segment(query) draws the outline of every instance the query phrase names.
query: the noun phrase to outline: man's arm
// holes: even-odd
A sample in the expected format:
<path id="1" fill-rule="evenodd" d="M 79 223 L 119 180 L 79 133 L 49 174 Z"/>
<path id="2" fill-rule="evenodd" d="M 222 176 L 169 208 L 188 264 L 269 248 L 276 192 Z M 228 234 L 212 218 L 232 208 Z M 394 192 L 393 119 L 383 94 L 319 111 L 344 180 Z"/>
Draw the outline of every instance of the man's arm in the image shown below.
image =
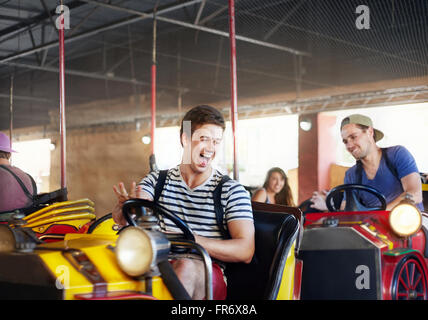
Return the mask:
<path id="1" fill-rule="evenodd" d="M 255 250 L 254 229 L 254 224 L 252 220 L 237 219 L 231 221 L 227 224 L 231 239 L 224 240 L 212 239 L 205 237 L 195 235 L 196 242 L 206 249 L 210 255 L 212 257 L 225 262 L 239 262 L 250 263 L 252 259 Z"/>
<path id="2" fill-rule="evenodd" d="M 407 193 L 408 193 L 412 196 L 412 200 L 417 204 L 423 202 L 422 191 L 422 184 L 420 178 L 419 172 L 414 158 L 411 154 L 404 146 L 399 146 L 390 149 L 393 151 L 396 151 L 391 154 L 390 160 L 392 160 L 395 167 L 399 176 L 401 183 L 404 192 L 392 201 L 388 203 L 387 210 L 390 210 L 400 202 Z"/>
<path id="3" fill-rule="evenodd" d="M 392 210 L 404 197 L 408 192 L 412 196 L 412 200 L 417 204 L 422 202 L 422 186 L 419 173 L 415 172 L 409 174 L 402 178 L 401 177 L 401 182 L 404 192 L 388 204 L 386 210 Z"/>

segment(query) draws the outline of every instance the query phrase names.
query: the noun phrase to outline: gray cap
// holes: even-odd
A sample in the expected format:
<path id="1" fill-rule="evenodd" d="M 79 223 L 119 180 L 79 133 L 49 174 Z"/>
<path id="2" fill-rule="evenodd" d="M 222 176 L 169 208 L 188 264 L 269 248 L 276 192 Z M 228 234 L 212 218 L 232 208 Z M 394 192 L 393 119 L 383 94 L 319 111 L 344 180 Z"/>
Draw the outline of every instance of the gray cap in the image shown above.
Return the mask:
<path id="1" fill-rule="evenodd" d="M 353 114 L 351 115 L 346 117 L 342 120 L 340 128 L 342 130 L 343 127 L 348 124 L 357 124 L 369 127 L 373 127 L 373 126 L 372 120 L 368 117 L 364 115 L 358 114 Z M 384 135 L 381 131 L 374 128 L 374 132 L 375 140 L 376 142 L 380 140 L 384 137 Z"/>

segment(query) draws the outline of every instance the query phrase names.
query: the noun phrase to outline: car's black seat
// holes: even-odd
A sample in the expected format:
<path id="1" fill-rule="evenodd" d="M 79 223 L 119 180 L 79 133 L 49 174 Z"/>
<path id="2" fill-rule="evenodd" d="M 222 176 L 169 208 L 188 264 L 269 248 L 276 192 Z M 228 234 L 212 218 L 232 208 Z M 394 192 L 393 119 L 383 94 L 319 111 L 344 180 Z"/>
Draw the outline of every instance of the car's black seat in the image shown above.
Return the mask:
<path id="1" fill-rule="evenodd" d="M 253 260 L 250 264 L 240 263 L 229 263 L 226 268 L 226 273 L 228 285 L 227 300 L 252 299 L 260 299 L 269 300 L 276 299 L 279 289 L 286 260 L 292 245 L 298 236 L 299 232 L 299 222 L 293 214 L 276 212 L 271 212 L 255 210 L 253 204 L 253 210 L 255 226 L 255 256 Z"/>

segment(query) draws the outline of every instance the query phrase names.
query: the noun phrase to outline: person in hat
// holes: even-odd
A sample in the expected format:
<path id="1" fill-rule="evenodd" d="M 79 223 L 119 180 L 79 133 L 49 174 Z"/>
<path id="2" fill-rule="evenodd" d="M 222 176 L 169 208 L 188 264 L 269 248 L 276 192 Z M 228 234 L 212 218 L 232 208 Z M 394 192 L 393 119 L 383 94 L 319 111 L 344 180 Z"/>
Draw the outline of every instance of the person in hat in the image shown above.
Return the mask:
<path id="1" fill-rule="evenodd" d="M 343 119 L 340 126 L 342 139 L 345 145 L 347 150 L 357 161 L 356 165 L 347 170 L 344 181 L 345 184 L 361 184 L 370 186 L 376 189 L 385 196 L 387 203 L 387 210 L 391 210 L 395 206 L 403 199 L 406 194 L 410 194 L 413 200 L 420 210 L 424 209 L 422 203 L 422 186 L 420 176 L 415 160 L 409 151 L 403 146 L 393 146 L 386 148 L 379 148 L 376 143 L 383 138 L 384 134 L 379 130 L 374 128 L 372 121 L 369 117 L 359 114 L 353 114 Z M 313 203 L 310 207 L 320 210 L 327 210 L 325 200 L 327 191 L 313 192 L 311 200 Z M 373 196 L 367 193 L 363 193 L 361 197 L 365 204 L 369 207 L 377 205 L 376 201 Z M 341 208 L 346 207 L 343 200 Z"/>
<path id="2" fill-rule="evenodd" d="M 19 209 L 25 208 L 31 205 L 34 197 L 37 193 L 36 186 L 32 177 L 20 169 L 10 164 L 11 153 L 16 152 L 12 149 L 9 137 L 0 131 L 0 213 L 9 212 Z"/>
<path id="3" fill-rule="evenodd" d="M 128 194 L 122 182 L 112 188 L 117 196 L 117 203 L 111 212 L 115 222 L 121 225 L 126 225 L 122 210 L 123 203 L 130 198 L 139 198 L 153 201 L 164 210 L 181 218 L 193 232 L 196 243 L 204 247 L 213 259 L 213 298 L 218 301 L 226 298 L 226 287 L 224 263 L 233 262 L 239 262 L 250 263 L 255 250 L 254 225 L 250 195 L 241 184 L 233 179 L 225 180 L 223 174 L 211 166 L 219 150 L 225 128 L 225 120 L 220 111 L 208 105 L 200 105 L 189 110 L 181 121 L 180 140 L 183 147 L 183 158 L 180 164 L 166 172 L 155 170 L 142 179 L 137 188 L 134 181 Z M 204 267 L 198 256 L 188 255 L 177 255 L 171 263 L 174 270 L 191 298 L 198 300 L 205 298 Z M 169 219 L 160 217 L 160 226 L 163 231 L 167 232 L 182 233 Z M 216 214 L 217 208 L 216 203 L 221 206 L 222 214 L 222 224 L 217 223 Z M 220 204 L 216 200 L 215 194 L 220 195 Z"/>

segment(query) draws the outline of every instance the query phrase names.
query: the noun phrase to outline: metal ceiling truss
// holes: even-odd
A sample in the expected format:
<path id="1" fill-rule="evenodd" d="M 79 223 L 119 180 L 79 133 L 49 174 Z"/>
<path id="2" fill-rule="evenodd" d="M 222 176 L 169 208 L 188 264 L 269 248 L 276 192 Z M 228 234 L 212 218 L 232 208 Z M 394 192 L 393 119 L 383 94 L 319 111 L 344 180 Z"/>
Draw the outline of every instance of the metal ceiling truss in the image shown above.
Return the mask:
<path id="1" fill-rule="evenodd" d="M 21 22 L 17 24 L 4 29 L 0 31 L 0 44 L 14 37 L 23 32 L 26 32 L 28 28 L 32 28 L 42 23 L 46 20 L 51 18 L 52 16 L 56 15 L 55 8 L 49 11 L 45 7 L 45 12 Z M 77 8 L 86 4 L 81 1 L 74 1 L 67 4 L 70 10 Z M 21 7 L 16 9 L 21 10 Z M 43 4 L 43 0 L 41 3 Z"/>
<path id="2" fill-rule="evenodd" d="M 153 18 L 153 11 L 145 13 L 140 12 L 138 15 L 134 15 L 93 29 L 72 36 L 65 39 L 65 44 L 84 39 L 91 36 L 110 30 L 125 26 L 149 18 Z M 27 56 L 35 53 L 40 51 L 50 49 L 59 46 L 59 42 L 55 40 L 48 43 L 10 55 L 1 59 L 0 58 L 0 63 L 3 63 L 15 60 L 15 59 Z M 193 0 L 182 3 L 181 1 L 172 5 L 163 6 L 158 8 L 157 14 L 163 14 L 169 12 L 200 2 L 202 0 Z"/>
<path id="3" fill-rule="evenodd" d="M 134 85 L 146 86 L 146 87 L 152 84 L 149 82 L 139 80 L 130 78 L 114 76 L 110 76 L 107 74 L 92 73 L 78 70 L 67 69 L 66 73 L 69 75 L 79 76 L 93 79 L 113 81 L 131 84 Z M 7 62 L 6 64 L 13 67 L 26 68 L 34 70 L 56 73 L 60 73 L 59 72 L 58 68 L 52 67 L 42 67 L 38 66 L 12 62 Z M 229 96 L 225 94 L 215 93 L 207 90 L 199 89 L 192 89 L 192 91 L 200 93 L 213 95 L 218 96 L 222 98 L 228 98 Z M 190 90 L 187 88 L 178 88 L 174 86 L 158 85 L 158 88 L 172 90 L 178 92 L 186 92 Z"/>
<path id="4" fill-rule="evenodd" d="M 274 103 L 242 106 L 238 107 L 241 118 L 273 114 L 303 114 L 352 108 L 358 108 L 393 105 L 428 101 L 428 86 L 411 87 L 380 91 L 302 99 L 303 85 L 322 87 L 334 87 L 338 84 L 320 83 L 316 77 L 306 77 L 302 59 L 310 55 L 309 53 L 266 41 L 277 36 L 283 26 L 306 32 L 310 36 L 328 40 L 360 50 L 364 49 L 372 55 L 379 55 L 385 59 L 408 63 L 426 70 L 427 64 L 424 59 L 414 60 L 412 55 L 404 55 L 399 52 L 384 52 L 381 46 L 371 46 L 359 43 L 353 43 L 346 39 L 338 38 L 336 34 L 323 33 L 311 28 L 303 30 L 302 26 L 288 25 L 299 8 L 308 5 L 309 0 L 298 0 L 293 8 L 276 20 L 272 19 L 265 22 L 275 22 L 259 41 L 253 38 L 236 35 L 236 40 L 292 54 L 294 69 L 289 75 L 239 68 L 240 72 L 295 82 L 297 98 L 293 101 L 286 101 Z M 50 35 L 46 31 L 54 22 L 52 17 L 56 15 L 55 9 L 49 10 L 44 0 L 39 0 L 45 10 L 35 16 L 26 19 L 16 18 L 17 23 L 0 31 L 0 44 L 27 31 L 29 36 L 26 49 L 0 58 L 0 67 L 8 66 L 25 70 L 32 70 L 59 73 L 58 69 L 50 66 L 57 62 L 57 58 L 47 61 L 48 50 L 59 45 L 58 39 L 50 39 L 57 31 L 56 27 L 50 29 Z M 191 62 L 214 67 L 215 89 L 218 83 L 219 71 L 230 67 L 221 63 L 221 49 L 225 38 L 229 38 L 230 33 L 203 26 L 208 22 L 222 14 L 229 8 L 227 4 L 215 3 L 219 8 L 211 12 L 205 17 L 201 17 L 208 9 L 209 0 L 179 1 L 157 8 L 156 20 L 173 25 L 217 35 L 220 42 L 217 57 L 212 61 L 208 61 L 182 56 L 180 51 L 173 54 L 158 52 L 159 56 L 177 59 L 177 70 L 181 70 L 181 62 Z M 154 10 L 145 12 L 122 7 L 116 4 L 92 0 L 73 1 L 66 3 L 70 10 L 85 6 L 86 11 L 76 26 L 70 30 L 65 40 L 66 44 L 132 24 L 147 19 L 154 19 Z M 133 64 L 133 53 L 141 52 L 150 53 L 143 48 L 138 48 L 137 44 L 142 38 L 127 39 L 124 43 L 109 43 L 105 40 L 93 39 L 102 44 L 102 48 L 97 50 L 103 50 L 103 71 L 97 73 L 68 69 L 66 74 L 106 81 L 114 81 L 126 83 L 136 86 L 150 86 L 150 83 L 136 79 L 131 70 L 130 77 L 115 76 L 113 71 L 128 60 Z M 127 17 L 77 33 L 92 14 L 101 8 L 129 14 Z M 195 15 L 188 20 L 192 23 L 165 17 L 164 14 L 198 4 Z M 126 54 L 110 66 L 106 66 L 106 50 L 120 48 L 129 49 Z M 181 74 L 177 74 L 177 86 L 158 84 L 158 87 L 176 92 L 180 100 L 183 93 L 190 91 L 182 86 Z M 198 88 L 192 92 L 217 96 L 223 100 L 229 98 L 229 93 L 224 94 Z M 23 95 L 15 95 L 16 100 L 31 100 L 37 102 L 47 102 L 51 100 Z M 18 63 L 13 60 L 34 55 L 38 64 Z M 41 44 L 36 45 L 35 36 L 38 25 L 41 29 Z M 160 114 L 161 126 L 171 122 L 169 116 Z M 69 56 L 72 58 L 84 56 L 95 50 L 89 49 L 86 53 Z M 0 99 L 8 98 L 8 94 L 0 93 Z M 177 118 L 177 114 L 172 114 L 171 118 Z M 67 54 L 74 53 L 73 47 Z M 178 110 L 182 111 L 180 101 Z M 20 74 L 15 70 L 14 75 Z"/>
<path id="5" fill-rule="evenodd" d="M 229 33 L 219 30 L 202 26 L 195 23 L 194 24 L 181 21 L 160 16 L 161 12 L 160 11 L 156 13 L 156 20 L 189 28 L 210 33 L 229 38 Z M 236 39 L 246 42 L 286 52 L 297 55 L 310 56 L 310 54 L 306 52 L 297 50 L 292 48 L 271 43 L 247 37 L 236 35 Z M 143 17 L 148 17 L 152 18 L 155 16 L 152 14 L 148 14 L 136 10 L 120 7 L 120 6 L 103 3 L 93 0 L 82 0 L 82 1 L 99 6 L 115 10 L 129 13 L 139 15 Z M 200 0 L 198 2 L 204 1 Z M 195 20 L 199 20 L 198 18 Z"/>
<path id="6" fill-rule="evenodd" d="M 304 99 L 296 99 L 298 100 L 263 104 L 240 106 L 240 113 L 242 118 L 267 115 L 288 114 L 306 114 L 322 112 L 373 107 L 377 107 L 426 102 L 428 99 L 428 86 L 418 86 L 416 87 L 408 87 L 389 89 L 381 91 L 376 91 L 352 94 L 348 94 L 335 96 L 328 96 Z"/>
<path id="7" fill-rule="evenodd" d="M 80 3 L 84 2 L 98 6 L 132 14 L 132 16 L 120 20 L 103 26 L 68 37 L 64 43 L 68 43 L 79 40 L 110 30 L 140 21 L 149 18 L 153 19 L 154 15 L 154 11 L 150 12 L 143 12 L 118 6 L 91 0 L 85 0 L 76 2 Z M 224 37 L 229 37 L 229 33 L 227 32 L 205 27 L 201 25 L 189 23 L 173 19 L 162 17 L 161 15 L 172 11 L 204 1 L 205 0 L 192 0 L 185 2 L 180 2 L 163 7 L 158 8 L 156 14 L 156 19 L 160 21 L 214 34 Z M 269 48 L 287 52 L 295 55 L 310 56 L 310 54 L 306 52 L 283 46 L 247 37 L 236 35 L 236 39 L 242 41 Z M 0 63 L 8 62 L 26 56 L 37 53 L 43 50 L 47 50 L 58 46 L 58 41 L 56 40 L 45 44 L 10 55 L 0 59 Z M 9 29 L 13 30 L 22 31 L 22 28 L 26 28 L 52 17 L 55 12 L 54 10 L 48 13 L 44 13 L 31 20 L 31 23 L 26 23 L 19 27 L 9 28 L 5 29 L 0 36 L 9 34 L 5 32 Z M 79 7 L 76 3 L 72 1 L 73 7 Z"/>
<path id="8" fill-rule="evenodd" d="M 304 114 L 342 110 L 345 109 L 354 109 L 372 107 L 392 106 L 404 104 L 424 102 L 428 101 L 428 86 L 419 86 L 417 87 L 408 87 L 389 89 L 381 91 L 377 91 L 333 96 L 328 96 L 271 103 L 251 105 L 243 105 L 238 108 L 239 119 L 246 119 L 251 118 L 283 115 Z M 169 112 L 167 113 L 159 113 L 157 116 L 158 127 L 175 126 L 180 126 L 180 120 L 183 116 L 182 112 Z M 146 114 L 131 121 L 121 120 L 109 125 L 128 125 L 138 123 L 142 126 L 147 123 L 150 123 L 150 115 Z M 221 110 L 225 116 L 226 120 L 230 120 L 230 108 L 226 107 Z M 82 126 L 72 126 L 71 129 L 82 129 Z M 101 126 L 100 124 L 88 125 L 88 127 Z"/>
<path id="9" fill-rule="evenodd" d="M 239 107 L 239 119 L 284 115 L 305 114 L 321 112 L 335 111 L 350 108 L 354 109 L 370 107 L 392 106 L 411 103 L 426 102 L 428 99 L 428 86 L 420 86 L 416 87 L 407 87 L 360 93 L 334 96 L 329 96 L 272 103 L 252 105 L 244 105 Z M 151 122 L 151 116 L 148 114 L 137 117 L 132 120 L 121 120 L 108 123 L 98 123 L 86 125 L 74 124 L 68 126 L 68 130 L 108 130 L 109 127 L 121 128 L 125 130 L 135 130 L 136 127 L 143 127 Z M 157 127 L 177 126 L 181 125 L 179 120 L 183 116 L 182 112 L 157 113 Z M 51 126 L 44 126 L 44 135 L 49 134 L 53 135 L 57 133 L 57 127 Z M 20 100 L 35 101 L 32 97 L 15 95 L 13 99 Z M 221 110 L 225 115 L 227 120 L 229 120 L 230 107 L 226 107 Z M 9 99 L 10 96 L 6 94 L 0 94 L 0 98 Z M 52 100 L 46 99 L 41 99 L 40 102 L 53 102 Z"/>

